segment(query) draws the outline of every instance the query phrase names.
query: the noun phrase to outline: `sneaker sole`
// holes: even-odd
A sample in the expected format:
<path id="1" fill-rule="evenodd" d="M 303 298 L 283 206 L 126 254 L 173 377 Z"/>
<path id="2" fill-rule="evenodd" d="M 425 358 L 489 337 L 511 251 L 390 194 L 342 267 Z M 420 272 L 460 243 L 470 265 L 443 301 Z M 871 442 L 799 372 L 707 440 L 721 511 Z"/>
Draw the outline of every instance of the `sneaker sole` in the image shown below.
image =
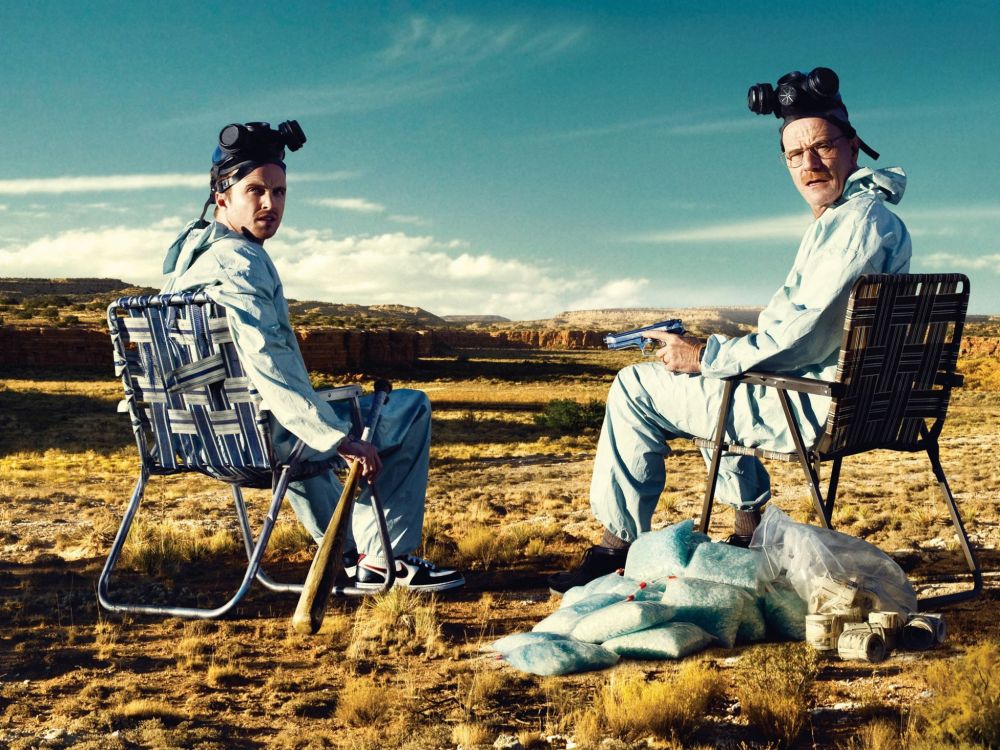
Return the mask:
<path id="1" fill-rule="evenodd" d="M 418 586 L 411 586 L 401 583 L 394 583 L 393 588 L 397 586 L 416 592 L 426 592 L 431 593 L 454 589 L 465 585 L 465 579 L 460 580 L 444 581 L 440 583 L 430 584 Z M 366 590 L 378 590 L 383 587 L 383 583 L 372 583 L 358 582 L 354 585 L 359 589 Z"/>

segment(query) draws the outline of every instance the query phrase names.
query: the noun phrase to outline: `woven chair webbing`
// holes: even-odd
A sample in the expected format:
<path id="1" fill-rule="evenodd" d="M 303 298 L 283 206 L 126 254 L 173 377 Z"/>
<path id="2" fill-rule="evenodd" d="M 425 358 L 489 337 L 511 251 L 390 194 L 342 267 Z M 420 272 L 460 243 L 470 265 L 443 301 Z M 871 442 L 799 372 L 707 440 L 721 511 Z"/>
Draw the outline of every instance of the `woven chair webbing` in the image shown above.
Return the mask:
<path id="1" fill-rule="evenodd" d="M 151 437 L 146 458 L 152 470 L 195 470 L 229 482 L 267 486 L 271 477 L 271 467 L 260 417 L 259 398 L 243 370 L 230 337 L 224 309 L 200 294 L 123 298 L 115 303 L 117 311 L 109 315 L 116 349 L 126 381 L 126 402 L 136 428 L 146 430 Z"/>
<path id="2" fill-rule="evenodd" d="M 968 280 L 960 274 L 921 274 L 864 276 L 855 286 L 848 307 L 843 341 L 835 380 L 847 386 L 843 394 L 833 400 L 818 448 L 821 453 L 855 452 L 882 447 L 909 449 L 917 447 L 925 421 L 944 419 L 950 398 L 950 387 L 938 385 L 955 372 L 968 297 Z"/>

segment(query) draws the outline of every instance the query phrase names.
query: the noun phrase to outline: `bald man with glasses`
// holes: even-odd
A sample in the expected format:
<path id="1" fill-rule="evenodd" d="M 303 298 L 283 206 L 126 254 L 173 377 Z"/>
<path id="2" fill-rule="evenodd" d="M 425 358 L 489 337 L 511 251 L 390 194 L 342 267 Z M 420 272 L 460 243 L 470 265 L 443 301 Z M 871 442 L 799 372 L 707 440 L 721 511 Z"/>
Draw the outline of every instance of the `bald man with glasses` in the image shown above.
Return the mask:
<path id="1" fill-rule="evenodd" d="M 849 292 L 855 280 L 864 273 L 907 273 L 911 252 L 910 233 L 886 204 L 899 203 L 907 180 L 901 168 L 876 170 L 858 165 L 859 150 L 878 158 L 852 127 L 839 92 L 839 78 L 829 68 L 816 68 L 807 75 L 794 71 L 778 80 L 777 91 L 767 83 L 751 87 L 747 100 L 752 112 L 780 117 L 780 156 L 794 185 L 811 210 L 814 220 L 803 237 L 791 271 L 760 315 L 755 333 L 732 338 L 717 333 L 706 339 L 648 331 L 660 344 L 654 359 L 620 370 L 610 390 L 591 481 L 591 510 L 605 528 L 600 542 L 587 549 L 578 568 L 548 577 L 550 588 L 559 594 L 624 566 L 628 548 L 640 533 L 647 531 L 666 480 L 665 461 L 672 438 L 713 438 L 725 378 L 755 369 L 833 381 Z M 776 392 L 764 386 L 737 385 L 726 433 L 748 444 L 786 453 L 795 449 Z M 730 543 L 746 547 L 760 519 L 760 509 L 770 498 L 770 479 L 761 462 L 753 457 L 724 454 L 716 497 L 735 509 L 735 524 Z M 790 393 L 792 407 L 806 443 L 812 445 L 821 432 L 830 403 L 829 397 Z"/>

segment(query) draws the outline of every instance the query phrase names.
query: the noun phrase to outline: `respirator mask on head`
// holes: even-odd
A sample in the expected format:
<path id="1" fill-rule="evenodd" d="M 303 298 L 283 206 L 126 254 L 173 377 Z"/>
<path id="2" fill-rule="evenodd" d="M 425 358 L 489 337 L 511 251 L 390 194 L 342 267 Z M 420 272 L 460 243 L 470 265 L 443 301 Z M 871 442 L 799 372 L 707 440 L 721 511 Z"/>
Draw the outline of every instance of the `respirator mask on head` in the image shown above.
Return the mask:
<path id="1" fill-rule="evenodd" d="M 220 132 L 217 145 L 213 153 L 210 174 L 210 194 L 195 225 L 201 227 L 207 226 L 204 216 L 209 206 L 215 202 L 215 194 L 226 190 L 262 164 L 276 164 L 285 169 L 284 159 L 286 147 L 293 152 L 301 148 L 307 140 L 302 129 L 295 119 L 281 122 L 276 130 L 266 122 L 235 123 L 225 126 Z"/>
<path id="2" fill-rule="evenodd" d="M 768 83 L 758 83 L 749 88 L 747 96 L 748 109 L 759 115 L 773 114 L 777 118 L 783 120 L 779 133 L 789 122 L 806 117 L 819 117 L 837 125 L 846 137 L 853 138 L 858 135 L 849 121 L 847 109 L 842 100 L 839 89 L 839 77 L 831 68 L 818 67 L 806 74 L 795 70 L 779 78 L 775 87 Z M 876 160 L 879 154 L 858 138 L 860 149 Z"/>
<path id="3" fill-rule="evenodd" d="M 307 141 L 303 131 L 296 120 L 281 122 L 276 131 L 266 121 L 227 125 L 220 132 L 217 146 L 212 156 L 211 187 L 212 192 L 223 192 L 254 168 L 262 164 L 273 163 L 284 168 L 285 147 L 295 152 Z"/>

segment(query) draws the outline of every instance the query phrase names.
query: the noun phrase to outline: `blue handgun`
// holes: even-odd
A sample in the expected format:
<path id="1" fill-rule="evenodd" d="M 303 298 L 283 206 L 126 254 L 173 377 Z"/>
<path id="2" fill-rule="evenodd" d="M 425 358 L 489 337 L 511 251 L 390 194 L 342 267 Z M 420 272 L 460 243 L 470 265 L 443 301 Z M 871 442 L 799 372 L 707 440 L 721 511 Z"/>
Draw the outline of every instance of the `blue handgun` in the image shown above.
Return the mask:
<path id="1" fill-rule="evenodd" d="M 648 331 L 659 331 L 681 335 L 685 334 L 685 329 L 679 319 L 670 319 L 632 330 L 614 334 L 609 334 L 604 337 L 604 341 L 608 348 L 615 350 L 636 347 L 642 352 L 643 356 L 647 356 L 647 348 L 657 342 L 643 334 Z"/>

